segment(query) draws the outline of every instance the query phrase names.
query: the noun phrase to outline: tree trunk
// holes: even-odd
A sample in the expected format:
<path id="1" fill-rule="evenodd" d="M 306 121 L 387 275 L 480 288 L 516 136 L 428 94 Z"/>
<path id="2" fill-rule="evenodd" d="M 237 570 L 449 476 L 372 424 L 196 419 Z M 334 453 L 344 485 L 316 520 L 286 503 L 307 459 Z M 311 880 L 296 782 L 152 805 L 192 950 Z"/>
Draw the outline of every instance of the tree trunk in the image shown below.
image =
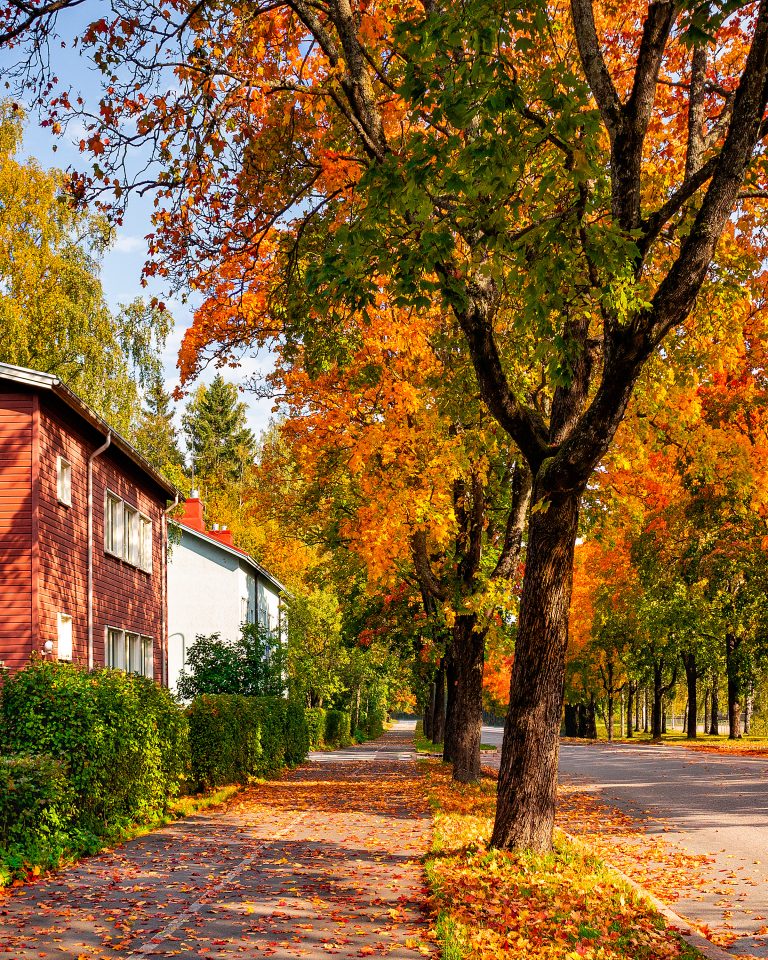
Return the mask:
<path id="1" fill-rule="evenodd" d="M 634 728 L 635 732 L 639 732 L 641 727 L 641 708 L 640 695 L 639 682 L 636 682 L 635 689 L 635 724 Z"/>
<path id="2" fill-rule="evenodd" d="M 697 736 L 697 684 L 698 674 L 695 652 L 687 652 L 682 657 L 686 675 L 687 689 L 687 729 L 686 733 L 688 739 L 695 739 Z"/>
<path id="3" fill-rule="evenodd" d="M 423 713 L 423 733 L 426 739 L 432 741 L 432 733 L 435 703 L 435 685 L 433 681 L 430 685 Z"/>
<path id="4" fill-rule="evenodd" d="M 446 715 L 444 736 L 443 761 L 448 763 L 452 762 L 454 746 L 456 685 L 456 675 L 453 657 L 453 651 L 446 655 L 446 689 L 447 693 L 446 700 Z"/>
<path id="5" fill-rule="evenodd" d="M 614 700 L 614 687 L 613 683 L 614 677 L 614 667 L 612 659 L 607 661 L 606 668 L 606 673 L 605 682 L 607 697 L 607 737 L 608 741 L 613 741 Z"/>
<path id="6" fill-rule="evenodd" d="M 435 703 L 432 726 L 432 742 L 438 744 L 443 743 L 445 735 L 446 718 L 445 697 L 445 677 L 446 673 L 445 664 L 445 658 L 442 657 L 435 678 Z"/>
<path id="7" fill-rule="evenodd" d="M 663 662 L 654 663 L 653 672 L 653 693 L 651 727 L 651 733 L 652 739 L 657 740 L 661 738 L 662 732 L 662 712 L 663 690 L 662 680 L 663 678 Z"/>
<path id="8" fill-rule="evenodd" d="M 709 689 L 705 687 L 704 698 L 703 717 L 704 733 L 709 734 Z"/>
<path id="9" fill-rule="evenodd" d="M 745 703 L 743 729 L 744 735 L 748 736 L 750 733 L 751 720 L 753 712 L 754 702 L 754 681 L 750 681 L 748 689 L 745 698 Z"/>
<path id="10" fill-rule="evenodd" d="M 645 686 L 644 691 L 643 723 L 643 731 L 648 734 L 649 731 L 649 699 L 648 688 Z"/>
<path id="11" fill-rule="evenodd" d="M 667 704 L 666 700 L 662 695 L 661 714 L 661 730 L 662 734 L 667 734 Z"/>
<path id="12" fill-rule="evenodd" d="M 453 767 L 453 779 L 461 783 L 476 782 L 480 776 L 480 752 L 482 717 L 482 690 L 485 631 L 476 631 L 477 619 L 475 614 L 457 616 L 453 632 L 452 649 L 454 655 L 456 674 L 456 692 L 454 708 L 454 741 L 452 753 Z"/>
<path id="13" fill-rule="evenodd" d="M 726 636 L 726 659 L 729 739 L 736 739 L 741 737 L 740 721 L 741 717 L 741 707 L 740 698 L 741 694 L 740 673 L 738 660 L 741 643 L 741 638 L 730 632 Z"/>
<path id="14" fill-rule="evenodd" d="M 564 732 L 566 737 L 575 738 L 579 736 L 578 715 L 578 705 L 566 704 L 564 708 Z"/>
<path id="15" fill-rule="evenodd" d="M 623 688 L 620 693 L 619 699 L 620 711 L 619 728 L 619 732 L 620 736 L 623 736 L 623 732 L 625 728 L 625 701 Z"/>
<path id="16" fill-rule="evenodd" d="M 713 675 L 712 683 L 711 702 L 710 735 L 719 735 L 719 723 L 718 678 L 716 671 Z"/>
<path id="17" fill-rule="evenodd" d="M 510 688 L 510 703 L 506 721 L 499 777 L 496 816 L 491 842 L 491 846 L 505 848 L 529 848 L 539 852 L 551 850 L 554 820 L 559 744 L 558 735 L 563 702 L 565 657 L 568 635 L 568 620 L 572 583 L 573 560 L 580 499 L 578 490 L 550 496 L 543 507 L 530 515 L 526 561 L 520 606 L 519 622 Z"/>
<path id="18" fill-rule="evenodd" d="M 633 738 L 633 727 L 635 720 L 636 703 L 635 699 L 637 691 L 636 683 L 631 680 L 627 680 L 627 711 L 626 734 L 627 738 Z"/>

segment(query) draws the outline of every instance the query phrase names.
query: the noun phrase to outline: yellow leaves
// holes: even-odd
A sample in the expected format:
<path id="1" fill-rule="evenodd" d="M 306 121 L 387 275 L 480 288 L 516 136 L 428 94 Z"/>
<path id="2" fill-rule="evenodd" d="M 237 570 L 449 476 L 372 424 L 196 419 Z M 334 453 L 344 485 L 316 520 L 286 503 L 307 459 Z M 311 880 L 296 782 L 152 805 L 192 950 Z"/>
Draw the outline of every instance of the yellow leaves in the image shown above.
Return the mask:
<path id="1" fill-rule="evenodd" d="M 494 811 L 494 784 L 488 778 L 473 786 L 453 786 L 445 769 L 430 764 L 428 786 L 435 810 L 435 850 L 439 854 L 428 861 L 427 869 L 440 907 L 448 914 L 450 921 L 461 933 L 467 955 L 476 960 L 621 960 L 632 954 L 654 960 L 669 960 L 682 956 L 680 941 L 663 927 L 649 909 L 628 899 L 621 888 L 615 886 L 592 856 L 562 841 L 552 855 L 540 856 L 505 853 L 486 849 Z"/>

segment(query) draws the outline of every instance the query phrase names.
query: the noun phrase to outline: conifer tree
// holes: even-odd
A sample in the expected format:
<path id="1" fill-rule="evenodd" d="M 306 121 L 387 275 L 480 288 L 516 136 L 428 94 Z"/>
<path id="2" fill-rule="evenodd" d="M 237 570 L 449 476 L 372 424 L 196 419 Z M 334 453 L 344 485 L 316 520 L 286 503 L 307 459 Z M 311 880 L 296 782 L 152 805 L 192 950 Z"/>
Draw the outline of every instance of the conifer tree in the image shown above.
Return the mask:
<path id="1" fill-rule="evenodd" d="M 254 461 L 256 446 L 255 437 L 246 424 L 246 404 L 239 400 L 237 386 L 226 382 L 219 373 L 209 386 L 201 385 L 189 403 L 182 420 L 186 440 L 196 477 L 230 483 L 242 480 L 246 467 Z"/>

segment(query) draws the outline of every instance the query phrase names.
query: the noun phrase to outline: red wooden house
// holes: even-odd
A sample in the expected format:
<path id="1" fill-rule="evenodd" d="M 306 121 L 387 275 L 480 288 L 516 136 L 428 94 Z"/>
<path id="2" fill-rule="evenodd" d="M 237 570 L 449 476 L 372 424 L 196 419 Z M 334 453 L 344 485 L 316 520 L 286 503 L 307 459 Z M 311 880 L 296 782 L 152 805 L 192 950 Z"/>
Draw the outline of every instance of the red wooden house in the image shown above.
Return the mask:
<path id="1" fill-rule="evenodd" d="M 34 651 L 89 668 L 107 665 L 141 673 L 167 685 L 166 505 L 177 493 L 135 450 L 54 376 L 0 363 L 0 661 L 13 670 L 24 665 Z"/>

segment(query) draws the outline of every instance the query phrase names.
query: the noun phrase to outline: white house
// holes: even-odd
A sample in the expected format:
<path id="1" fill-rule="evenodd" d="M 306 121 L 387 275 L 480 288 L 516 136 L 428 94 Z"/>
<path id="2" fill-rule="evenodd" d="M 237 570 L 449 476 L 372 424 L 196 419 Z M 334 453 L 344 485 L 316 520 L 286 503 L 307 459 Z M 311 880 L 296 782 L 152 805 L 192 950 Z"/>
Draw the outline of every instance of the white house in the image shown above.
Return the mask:
<path id="1" fill-rule="evenodd" d="M 242 623 L 260 623 L 270 630 L 277 639 L 282 641 L 284 628 L 280 597 L 285 591 L 284 586 L 246 553 L 234 546 L 231 531 L 217 528 L 206 530 L 202 501 L 194 494 L 184 503 L 184 515 L 175 521 L 180 531 L 180 541 L 172 544 L 168 563 L 168 672 L 170 688 L 175 689 L 179 673 L 185 664 L 187 651 L 198 635 L 220 634 L 222 640 L 233 641 L 239 637 Z"/>

